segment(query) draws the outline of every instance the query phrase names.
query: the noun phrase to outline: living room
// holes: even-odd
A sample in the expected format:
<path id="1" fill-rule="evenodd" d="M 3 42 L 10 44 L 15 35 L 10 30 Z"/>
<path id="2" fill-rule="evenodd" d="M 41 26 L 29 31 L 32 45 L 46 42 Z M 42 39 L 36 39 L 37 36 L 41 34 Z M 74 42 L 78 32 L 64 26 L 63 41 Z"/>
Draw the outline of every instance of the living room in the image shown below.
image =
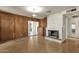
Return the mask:
<path id="1" fill-rule="evenodd" d="M 77 0 L 1 0 L 0 3 L 0 58 L 3 59 L 76 59 L 74 58 L 79 59 L 79 27 L 79 1 Z"/>
<path id="2" fill-rule="evenodd" d="M 52 52 L 50 53 L 57 52 L 79 52 L 78 47 L 79 37 L 79 33 L 78 35 L 79 31 L 79 25 L 78 21 L 79 23 L 78 17 L 79 19 L 79 7 L 77 6 L 36 6 L 38 7 L 34 6 L 35 7 L 31 6 L 30 7 L 28 6 L 0 6 L 0 44 L 1 42 L 0 47 L 0 52 L 16 52 L 14 53 L 18 52 L 22 52 L 20 53 L 24 52 L 26 53 L 31 52 L 35 52 L 33 53 L 38 52 L 38 53 L 41 52 L 49 52 L 47 53 Z"/>

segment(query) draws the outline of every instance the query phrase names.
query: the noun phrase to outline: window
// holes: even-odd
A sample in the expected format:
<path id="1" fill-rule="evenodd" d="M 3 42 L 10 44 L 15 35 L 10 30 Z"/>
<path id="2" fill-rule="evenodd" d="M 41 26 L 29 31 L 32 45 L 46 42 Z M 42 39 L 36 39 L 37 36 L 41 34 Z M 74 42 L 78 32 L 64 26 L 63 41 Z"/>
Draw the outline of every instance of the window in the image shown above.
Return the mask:
<path id="1" fill-rule="evenodd" d="M 72 26 L 72 33 L 75 33 L 76 32 L 76 28 L 75 23 L 72 23 L 71 28 Z"/>

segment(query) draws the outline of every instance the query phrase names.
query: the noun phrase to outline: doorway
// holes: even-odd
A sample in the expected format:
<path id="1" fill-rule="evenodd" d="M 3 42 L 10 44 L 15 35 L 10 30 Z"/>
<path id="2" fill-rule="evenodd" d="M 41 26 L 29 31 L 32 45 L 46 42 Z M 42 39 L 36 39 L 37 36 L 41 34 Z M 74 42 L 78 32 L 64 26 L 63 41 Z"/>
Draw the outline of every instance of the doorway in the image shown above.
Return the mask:
<path id="1" fill-rule="evenodd" d="M 79 17 L 78 16 L 76 17 L 73 18 L 73 16 L 70 20 L 70 21 L 69 25 L 70 23 L 69 27 L 70 25 L 69 29 L 70 33 L 69 37 L 79 38 Z"/>
<path id="2" fill-rule="evenodd" d="M 63 25 L 64 30 L 63 34 L 65 39 L 72 38 L 79 38 L 79 12 L 77 12 L 73 13 L 64 15 L 64 19 L 63 22 L 64 20 Z"/>
<path id="3" fill-rule="evenodd" d="M 37 21 L 28 21 L 28 36 L 38 36 L 38 32 L 39 22 Z"/>

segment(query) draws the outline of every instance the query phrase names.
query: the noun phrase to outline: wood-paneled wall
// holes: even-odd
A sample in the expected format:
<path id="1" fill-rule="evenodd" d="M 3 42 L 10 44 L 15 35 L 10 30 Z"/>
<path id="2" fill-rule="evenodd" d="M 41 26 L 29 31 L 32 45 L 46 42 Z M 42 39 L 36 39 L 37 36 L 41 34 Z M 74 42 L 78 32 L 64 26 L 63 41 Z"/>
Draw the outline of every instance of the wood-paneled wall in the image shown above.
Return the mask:
<path id="1" fill-rule="evenodd" d="M 0 22 L 0 41 L 1 39 L 1 21 Z M 1 16 L 0 18 L 1 19 Z"/>
<path id="2" fill-rule="evenodd" d="M 29 17 L 22 16 L 18 15 L 11 14 L 3 12 L 0 12 L 0 41 L 3 41 L 10 40 L 18 38 L 23 37 L 28 35 L 28 21 Z"/>
<path id="3" fill-rule="evenodd" d="M 13 39 L 13 34 L 14 28 L 13 30 L 14 24 L 12 23 L 14 23 L 12 18 L 11 20 L 11 16 L 4 14 L 0 13 L 0 18 L 1 16 L 0 20 L 1 24 L 1 34 L 0 32 L 1 36 L 1 40 L 6 40 Z"/>
<path id="4" fill-rule="evenodd" d="M 15 38 L 19 38 L 25 36 L 29 35 L 28 34 L 28 18 L 19 16 L 18 18 L 16 15 L 15 24 Z"/>
<path id="5" fill-rule="evenodd" d="M 39 33 L 38 34 L 42 36 L 46 36 L 46 32 L 47 22 L 47 17 L 44 17 L 46 18 L 40 19 L 39 24 L 39 30 L 38 28 Z"/>
<path id="6" fill-rule="evenodd" d="M 28 36 L 28 20 L 30 20 L 30 18 L 26 16 L 22 16 L 9 13 L 4 12 L 0 12 L 0 42 L 3 41 L 11 40 L 23 37 Z M 45 34 L 47 23 L 47 18 L 46 17 L 44 18 L 39 20 L 37 19 L 32 19 L 32 21 L 38 21 L 39 22 L 39 26 L 38 31 L 39 35 L 44 36 L 45 36 Z"/>
<path id="7" fill-rule="evenodd" d="M 47 17 L 46 17 L 42 19 L 40 19 L 40 27 L 45 27 L 43 28 L 47 27 Z"/>

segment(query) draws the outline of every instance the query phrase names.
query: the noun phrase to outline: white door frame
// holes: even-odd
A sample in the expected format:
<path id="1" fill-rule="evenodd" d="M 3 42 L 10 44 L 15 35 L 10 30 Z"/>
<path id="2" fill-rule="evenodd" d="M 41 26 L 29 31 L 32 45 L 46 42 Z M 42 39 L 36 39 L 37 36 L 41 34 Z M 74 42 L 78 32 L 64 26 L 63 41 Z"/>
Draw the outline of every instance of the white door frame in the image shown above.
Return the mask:
<path id="1" fill-rule="evenodd" d="M 69 15 L 73 15 L 77 13 L 79 14 L 79 11 L 71 13 L 67 14 L 64 14 L 63 17 L 63 27 L 62 36 L 64 40 L 69 38 L 68 35 L 69 37 L 67 26 L 68 28 L 68 17 Z"/>

